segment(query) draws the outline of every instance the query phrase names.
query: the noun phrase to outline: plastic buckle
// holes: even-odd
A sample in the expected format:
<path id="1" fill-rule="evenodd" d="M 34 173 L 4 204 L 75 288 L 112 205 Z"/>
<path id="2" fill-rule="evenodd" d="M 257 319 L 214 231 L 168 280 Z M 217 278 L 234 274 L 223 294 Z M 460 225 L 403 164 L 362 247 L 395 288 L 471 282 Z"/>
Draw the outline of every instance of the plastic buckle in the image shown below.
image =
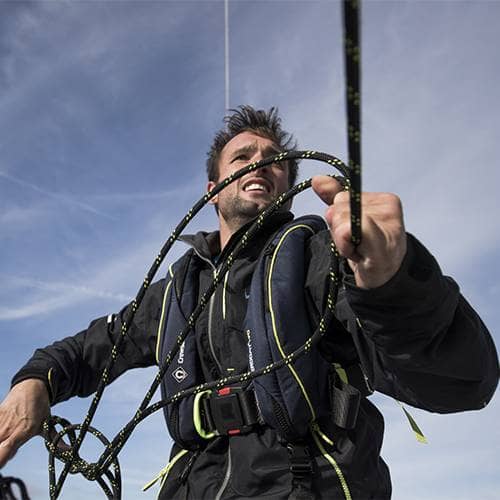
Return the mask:
<path id="1" fill-rule="evenodd" d="M 248 432 L 253 426 L 246 424 L 243 415 L 240 399 L 240 394 L 243 394 L 243 389 L 239 387 L 226 387 L 209 396 L 208 402 L 213 423 L 218 433 L 222 435 L 235 435 Z"/>
<path id="2" fill-rule="evenodd" d="M 309 478 L 313 471 L 313 467 L 307 446 L 289 444 L 287 447 L 290 454 L 290 470 L 294 478 L 298 479 L 305 478 Z"/>

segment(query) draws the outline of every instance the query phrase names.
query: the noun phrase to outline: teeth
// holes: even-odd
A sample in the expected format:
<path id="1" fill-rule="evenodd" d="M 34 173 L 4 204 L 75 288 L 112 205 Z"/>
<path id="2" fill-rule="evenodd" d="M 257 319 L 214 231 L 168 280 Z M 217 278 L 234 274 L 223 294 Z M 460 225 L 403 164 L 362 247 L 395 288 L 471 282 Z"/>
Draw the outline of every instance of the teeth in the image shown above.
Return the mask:
<path id="1" fill-rule="evenodd" d="M 254 191 L 256 190 L 265 192 L 267 191 L 265 187 L 263 185 L 255 183 L 252 183 L 245 187 L 245 191 Z"/>

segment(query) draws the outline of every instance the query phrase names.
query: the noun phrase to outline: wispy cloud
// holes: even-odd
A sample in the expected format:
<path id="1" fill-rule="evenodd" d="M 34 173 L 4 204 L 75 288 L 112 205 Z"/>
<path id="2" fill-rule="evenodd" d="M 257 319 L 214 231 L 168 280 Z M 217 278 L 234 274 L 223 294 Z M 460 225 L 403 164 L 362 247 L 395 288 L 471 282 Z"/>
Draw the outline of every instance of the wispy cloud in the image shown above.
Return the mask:
<path id="1" fill-rule="evenodd" d="M 0 321 L 23 319 L 42 314 L 49 314 L 55 311 L 75 304 L 79 302 L 91 299 L 106 299 L 116 301 L 120 303 L 125 303 L 131 300 L 129 296 L 104 290 L 100 290 L 83 285 L 73 285 L 65 283 L 51 282 L 46 282 L 25 278 L 7 276 L 2 278 L 3 285 L 12 289 L 20 288 L 25 290 L 30 289 L 45 292 L 41 298 L 37 297 L 29 303 L 18 306 L 0 306 Z"/>
<path id="2" fill-rule="evenodd" d="M 62 204 L 73 208 L 77 208 L 93 214 L 113 220 L 117 220 L 117 218 L 108 214 L 98 210 L 94 207 L 80 201 L 74 197 L 61 193 L 57 193 L 41 187 L 37 185 L 14 176 L 4 171 L 0 171 L 0 177 L 6 180 L 55 200 Z"/>

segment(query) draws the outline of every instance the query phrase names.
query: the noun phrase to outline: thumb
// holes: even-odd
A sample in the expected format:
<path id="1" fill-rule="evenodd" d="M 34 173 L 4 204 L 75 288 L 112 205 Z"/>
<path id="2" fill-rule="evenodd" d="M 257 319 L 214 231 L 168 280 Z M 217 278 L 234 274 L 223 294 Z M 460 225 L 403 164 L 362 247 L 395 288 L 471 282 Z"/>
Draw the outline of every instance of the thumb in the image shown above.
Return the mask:
<path id="1" fill-rule="evenodd" d="M 326 175 L 319 175 L 312 178 L 312 188 L 322 201 L 328 205 L 332 205 L 335 197 L 338 193 L 344 191 L 344 189 L 338 180 Z"/>

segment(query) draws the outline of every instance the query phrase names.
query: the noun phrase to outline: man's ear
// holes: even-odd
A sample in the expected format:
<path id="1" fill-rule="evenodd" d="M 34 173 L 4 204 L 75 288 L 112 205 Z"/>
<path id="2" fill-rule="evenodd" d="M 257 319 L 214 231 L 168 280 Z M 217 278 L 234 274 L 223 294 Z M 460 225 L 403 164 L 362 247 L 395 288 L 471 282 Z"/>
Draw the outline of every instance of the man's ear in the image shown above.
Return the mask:
<path id="1" fill-rule="evenodd" d="M 218 184 L 212 181 L 209 181 L 207 184 L 207 192 L 209 192 Z M 217 204 L 218 200 L 218 195 L 216 195 L 208 202 L 211 204 Z"/>

